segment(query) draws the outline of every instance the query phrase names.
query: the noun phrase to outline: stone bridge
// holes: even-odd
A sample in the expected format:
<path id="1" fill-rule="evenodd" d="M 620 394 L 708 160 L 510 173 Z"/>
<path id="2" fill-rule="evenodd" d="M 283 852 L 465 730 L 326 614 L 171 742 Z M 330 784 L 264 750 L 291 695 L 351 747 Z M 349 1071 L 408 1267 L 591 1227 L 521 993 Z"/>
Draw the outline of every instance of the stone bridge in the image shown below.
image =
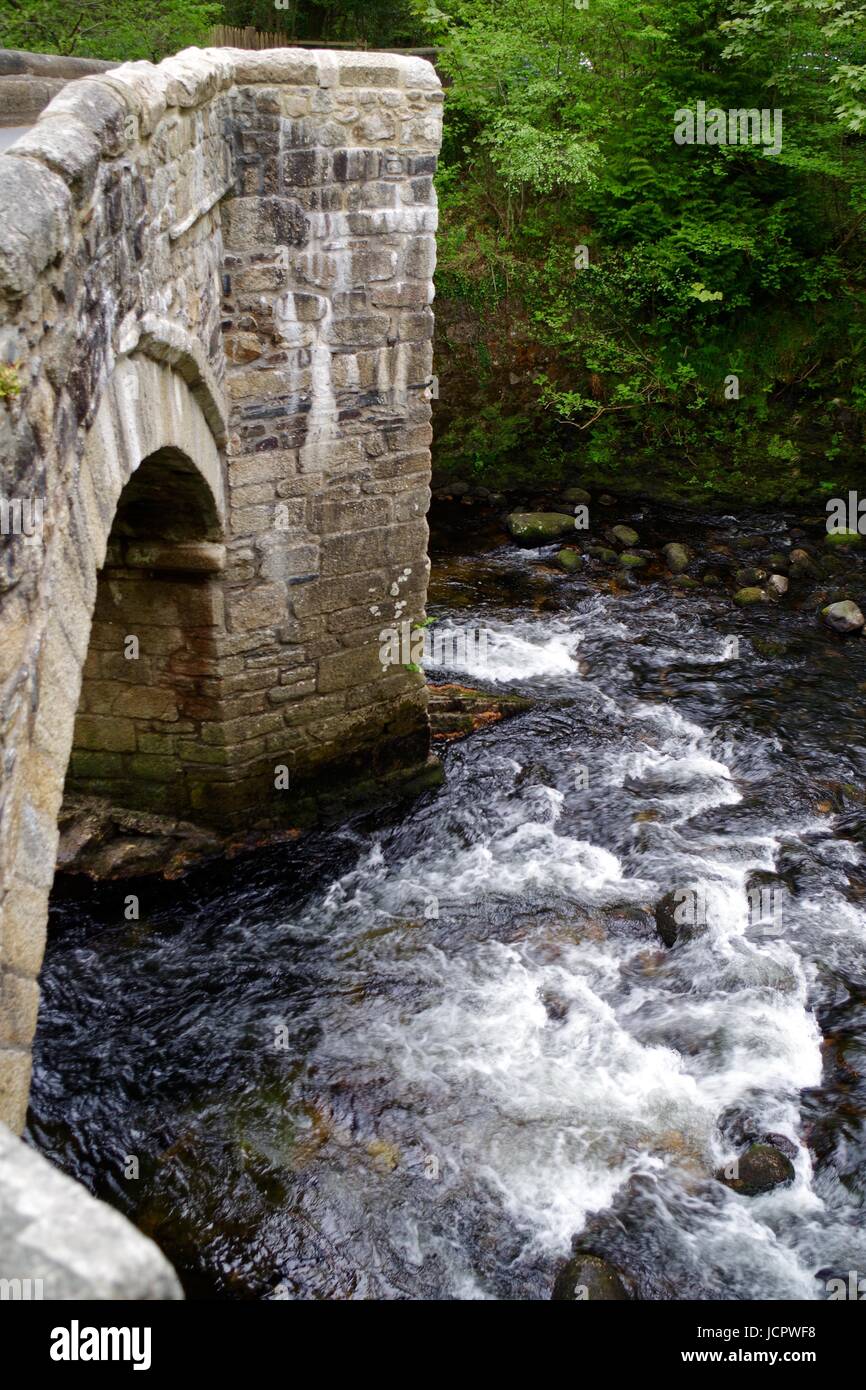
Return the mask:
<path id="1" fill-rule="evenodd" d="M 424 677 L 380 660 L 382 628 L 422 616 L 426 592 L 435 203 L 432 180 L 440 138 L 442 93 L 433 67 L 423 59 L 385 53 L 187 50 L 157 66 L 138 62 L 69 83 L 0 161 L 0 715 L 3 742 L 0 817 L 0 1118 L 19 1131 L 25 1115 L 40 969 L 64 789 L 234 832 L 303 825 L 377 786 L 419 785 L 430 772 Z"/>

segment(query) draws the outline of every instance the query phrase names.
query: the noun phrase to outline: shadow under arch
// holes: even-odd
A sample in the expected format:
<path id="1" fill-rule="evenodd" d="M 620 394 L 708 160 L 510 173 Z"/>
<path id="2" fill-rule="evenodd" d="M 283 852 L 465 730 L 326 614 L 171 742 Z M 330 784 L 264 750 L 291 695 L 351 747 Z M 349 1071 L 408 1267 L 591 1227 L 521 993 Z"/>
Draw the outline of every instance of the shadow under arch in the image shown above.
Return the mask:
<path id="1" fill-rule="evenodd" d="M 218 738 L 205 732 L 217 706 L 215 661 L 223 620 L 220 572 L 224 565 L 225 463 L 210 423 L 187 381 L 169 365 L 139 354 L 120 358 L 103 391 L 78 464 L 71 464 L 63 490 L 47 504 L 43 541 L 45 556 L 39 602 L 30 620 L 30 659 L 23 672 L 29 686 L 5 786 L 0 845 L 4 955 L 0 972 L 0 1118 L 20 1133 L 25 1118 L 30 1072 L 30 1049 L 38 1010 L 38 978 L 44 950 L 49 895 L 54 880 L 64 788 L 94 773 L 75 766 L 81 753 L 105 759 L 98 779 L 121 768 L 116 783 L 130 787 L 138 805 L 186 805 L 197 796 L 207 813 L 210 777 L 220 774 Z M 150 644 L 132 682 L 122 640 L 107 648 L 104 612 L 111 613 L 111 641 L 135 632 L 126 602 L 138 595 L 152 616 Z M 160 747 L 161 721 L 172 724 L 171 737 L 205 745 L 218 766 L 202 763 L 179 783 Z M 102 721 L 78 735 L 79 716 Z M 160 680 L 171 674 L 174 711 Z M 150 715 L 145 719 L 142 701 L 155 689 Z M 117 747 L 133 728 L 136 747 Z M 104 702 L 99 714 L 90 705 L 97 695 Z M 118 701 L 107 706 L 113 681 Z M 166 616 L 179 619 L 166 628 Z"/>
<path id="2" fill-rule="evenodd" d="M 214 496 L 194 462 L 176 446 L 161 448 L 142 461 L 121 492 L 97 582 L 94 611 L 65 789 L 66 815 L 85 797 L 103 800 L 108 807 L 155 813 L 183 819 L 208 820 L 208 767 L 220 757 L 217 745 L 207 743 L 207 727 L 215 728 L 221 718 L 220 641 L 224 631 L 221 575 L 225 561 L 221 522 Z"/>

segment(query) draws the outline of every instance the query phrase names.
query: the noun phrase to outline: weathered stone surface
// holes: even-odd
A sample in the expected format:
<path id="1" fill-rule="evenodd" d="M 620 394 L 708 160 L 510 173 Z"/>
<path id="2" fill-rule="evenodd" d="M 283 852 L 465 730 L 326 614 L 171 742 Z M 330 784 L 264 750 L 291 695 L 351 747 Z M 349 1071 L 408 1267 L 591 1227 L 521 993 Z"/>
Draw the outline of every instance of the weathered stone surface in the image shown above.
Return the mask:
<path id="1" fill-rule="evenodd" d="M 51 171 L 31 158 L 7 158 L 0 161 L 0 292 L 17 297 L 33 289 L 44 266 L 62 251 L 69 238 L 70 195 L 64 183 Z"/>
<path id="2" fill-rule="evenodd" d="M 13 1134 L 0 1121 L 0 1279 L 16 1282 L 6 1285 L 12 1298 L 59 1300 L 112 1300 L 135 1301 L 177 1300 L 183 1297 L 178 1278 L 156 1245 L 139 1231 L 121 1214 L 95 1198 Z"/>
<path id="3" fill-rule="evenodd" d="M 435 262 L 433 176 L 441 129 L 439 81 L 430 63 L 398 54 L 189 49 L 162 64 L 129 63 L 66 84 L 12 156 L 0 159 L 0 300 L 6 352 L 24 364 L 22 391 L 2 412 L 3 444 L 22 494 L 44 505 L 41 534 L 17 544 L 2 607 L 2 676 L 14 691 L 0 816 L 0 998 L 4 1048 L 0 1048 L 0 1115 L 19 1128 L 26 1108 L 29 1042 L 64 778 L 71 794 L 101 797 L 116 808 L 239 833 L 284 825 L 294 801 L 273 795 L 273 765 L 285 763 L 313 806 L 318 782 L 350 765 L 406 777 L 427 766 L 429 727 L 418 675 L 399 666 L 380 667 L 378 633 L 384 622 L 423 617 L 427 574 L 425 509 L 429 499 L 431 278 Z M 141 863 L 131 832 L 102 857 L 93 837 L 93 860 L 111 873 Z"/>

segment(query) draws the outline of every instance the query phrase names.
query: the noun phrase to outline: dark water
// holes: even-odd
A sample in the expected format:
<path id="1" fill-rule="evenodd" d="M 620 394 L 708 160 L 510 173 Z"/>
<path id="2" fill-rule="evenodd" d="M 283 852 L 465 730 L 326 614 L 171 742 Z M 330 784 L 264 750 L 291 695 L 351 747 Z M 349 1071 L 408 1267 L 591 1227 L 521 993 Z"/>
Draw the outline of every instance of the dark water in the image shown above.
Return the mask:
<path id="1" fill-rule="evenodd" d="M 434 536 L 433 631 L 487 629 L 487 660 L 464 659 L 460 678 L 535 696 L 534 709 L 445 749 L 447 784 L 418 802 L 169 886 L 139 885 L 141 920 L 124 921 L 126 886 L 58 892 L 45 967 L 29 1137 L 156 1237 L 194 1297 L 545 1298 L 574 1234 L 584 1230 L 643 1298 L 825 1298 L 827 1278 L 865 1269 L 866 789 L 863 719 L 866 641 L 836 639 L 807 610 L 737 611 L 723 592 L 676 593 L 661 576 L 623 589 L 604 578 L 559 576 L 463 509 Z M 749 1134 L 782 1133 L 797 1146 L 795 1183 L 758 1198 L 737 1197 L 711 1176 Z M 668 952 L 660 946 L 651 909 L 664 892 L 694 888 L 706 922 Z M 690 524 L 692 540 L 730 545 L 753 533 L 783 544 L 783 521 L 712 519 Z"/>

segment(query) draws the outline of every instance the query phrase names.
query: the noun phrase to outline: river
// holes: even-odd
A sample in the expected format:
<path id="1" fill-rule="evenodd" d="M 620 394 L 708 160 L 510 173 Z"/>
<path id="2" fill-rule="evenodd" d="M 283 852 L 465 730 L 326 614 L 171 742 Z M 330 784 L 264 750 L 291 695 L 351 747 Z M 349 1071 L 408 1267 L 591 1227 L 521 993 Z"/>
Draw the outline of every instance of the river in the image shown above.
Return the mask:
<path id="1" fill-rule="evenodd" d="M 576 1235 L 611 1260 L 638 1299 L 823 1299 L 829 1278 L 864 1269 L 866 969 L 866 756 L 863 733 L 866 641 L 844 641 L 819 626 L 809 606 L 737 611 L 723 590 L 677 591 L 661 573 L 612 585 L 606 573 L 556 574 L 545 552 L 519 550 L 476 508 L 442 506 L 435 521 L 430 609 L 438 631 L 485 630 L 483 668 L 429 673 L 532 697 L 533 709 L 441 748 L 447 781 L 415 802 L 165 885 L 58 886 L 45 964 L 28 1137 L 156 1238 L 176 1266 L 191 1298 L 545 1299 Z M 652 545 L 672 538 L 730 547 L 745 557 L 784 543 L 786 518 L 709 516 L 672 522 L 623 509 Z M 713 1175 L 749 1136 L 779 1134 L 796 1147 L 794 1182 L 754 1198 L 734 1194 Z M 659 940 L 652 909 L 666 892 L 693 890 L 697 925 L 669 950 Z M 141 895 L 140 921 L 124 920 L 128 892 Z"/>

